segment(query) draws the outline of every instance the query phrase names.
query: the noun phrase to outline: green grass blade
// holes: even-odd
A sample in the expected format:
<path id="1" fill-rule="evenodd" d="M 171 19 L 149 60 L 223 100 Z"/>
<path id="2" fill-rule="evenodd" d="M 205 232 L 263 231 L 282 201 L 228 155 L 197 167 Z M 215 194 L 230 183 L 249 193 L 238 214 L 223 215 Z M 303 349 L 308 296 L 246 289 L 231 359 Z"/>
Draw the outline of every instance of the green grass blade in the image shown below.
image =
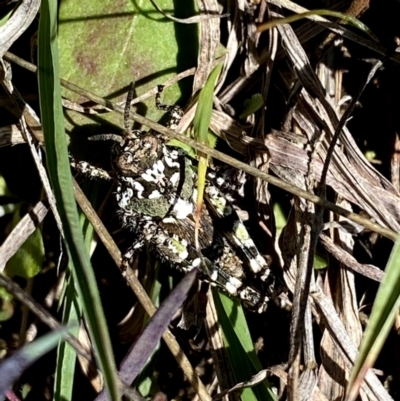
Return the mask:
<path id="1" fill-rule="evenodd" d="M 220 64 L 214 68 L 200 92 L 193 123 L 194 131 L 194 136 L 197 141 L 208 146 L 209 128 L 213 106 L 213 97 L 215 85 L 224 65 Z M 208 156 L 200 152 L 198 155 L 199 160 L 198 163 L 197 201 L 196 216 L 196 232 L 195 230 L 196 247 L 198 243 L 198 235 L 200 216 L 203 202 L 205 186 L 206 175 L 208 163 Z"/>
<path id="2" fill-rule="evenodd" d="M 262 370 L 262 366 L 255 352 L 253 343 L 244 313 L 240 301 L 229 297 L 225 294 L 213 288 L 213 295 L 220 323 L 224 336 L 224 340 L 232 368 L 237 382 L 243 382 L 248 380 L 254 375 Z M 242 401 L 255 401 L 259 400 L 272 401 L 277 400 L 267 380 L 253 387 L 243 389 L 241 396 Z"/>
<path id="3" fill-rule="evenodd" d="M 360 348 L 359 354 L 352 372 L 348 385 L 348 400 L 354 400 L 358 393 L 361 384 L 367 372 L 373 365 L 386 339 L 389 332 L 393 325 L 394 318 L 400 307 L 400 239 L 398 239 L 395 244 L 386 268 L 385 274 L 378 291 L 367 327 Z"/>
<path id="4" fill-rule="evenodd" d="M 213 97 L 215 85 L 218 77 L 221 72 L 223 65 L 219 63 L 213 70 L 208 78 L 206 83 L 200 92 L 197 106 L 193 122 L 195 137 L 197 141 L 204 144 L 208 144 L 208 135 L 209 127 L 211 119 L 213 104 Z"/>
<path id="5" fill-rule="evenodd" d="M 58 401 L 67 401 L 72 400 L 72 396 L 74 380 L 76 360 L 76 351 L 66 342 L 61 342 L 58 347 L 57 352 L 57 361 L 55 378 L 54 383 L 54 391 L 53 400 Z M 63 313 L 62 324 L 68 326 L 81 321 L 82 317 L 80 301 L 76 293 L 72 274 L 72 266 L 68 265 L 65 296 L 63 298 Z M 90 252 L 90 246 L 93 239 L 94 228 L 88 221 L 85 215 L 81 212 L 80 218 L 85 240 L 86 247 Z M 98 193 L 99 182 L 91 182 L 89 186 L 90 200 L 94 200 Z M 79 326 L 71 330 L 71 334 L 78 337 L 79 333 Z"/>
<path id="6" fill-rule="evenodd" d="M 74 196 L 65 136 L 61 97 L 57 41 L 57 1 L 46 0 L 42 2 L 39 27 L 38 54 L 38 75 L 41 113 L 49 173 L 64 231 L 65 238 L 71 261 L 74 267 L 74 278 L 79 295 L 82 301 L 84 314 L 95 350 L 97 361 L 104 377 L 105 385 L 110 395 L 111 400 L 119 399 L 117 384 L 116 369 L 108 331 L 94 275 L 90 263 L 90 258 L 84 243 Z"/>
<path id="7" fill-rule="evenodd" d="M 53 400 L 58 401 L 68 401 L 72 400 L 72 395 L 76 361 L 76 351 L 65 341 L 59 343 L 57 353 L 57 364 L 54 383 L 54 391 Z M 68 286 L 66 294 L 63 315 L 63 323 L 79 322 L 80 318 L 79 306 L 77 305 L 75 289 L 73 285 L 72 276 L 70 276 L 68 281 Z M 79 331 L 79 325 L 70 330 L 71 335 L 78 337 Z"/>

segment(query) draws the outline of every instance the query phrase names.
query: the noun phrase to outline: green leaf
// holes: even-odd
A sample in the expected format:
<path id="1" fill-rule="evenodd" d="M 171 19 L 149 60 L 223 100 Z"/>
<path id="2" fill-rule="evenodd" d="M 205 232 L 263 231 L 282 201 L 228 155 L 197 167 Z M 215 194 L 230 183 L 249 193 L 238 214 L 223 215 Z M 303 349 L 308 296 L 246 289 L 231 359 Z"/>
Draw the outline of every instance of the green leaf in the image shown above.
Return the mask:
<path id="1" fill-rule="evenodd" d="M 4 216 L 4 215 L 12 213 L 15 211 L 16 207 L 15 203 L 7 203 L 9 204 L 4 204 L 0 205 L 0 217 Z M 10 196 L 9 197 L 13 196 L 11 192 L 9 190 L 5 180 L 3 176 L 0 175 L 0 197 L 6 196 Z"/>
<path id="2" fill-rule="evenodd" d="M 0 322 L 5 321 L 9 319 L 13 316 L 14 310 L 13 301 L 12 303 L 13 297 L 8 291 L 7 291 L 2 287 L 0 287 Z"/>
<path id="3" fill-rule="evenodd" d="M 32 278 L 40 272 L 42 268 L 45 253 L 41 231 L 37 228 L 26 240 L 22 245 L 6 264 L 5 272 L 7 276 L 12 277 L 15 275 L 25 278 Z M 12 226 L 15 227 L 21 219 L 20 210 L 20 204 L 14 212 Z"/>
<path id="4" fill-rule="evenodd" d="M 391 328 L 392 328 L 395 316 L 398 312 L 400 305 L 400 237 L 395 244 L 386 268 L 385 274 L 378 290 L 369 321 L 361 344 L 359 353 L 350 378 L 347 389 L 349 396 L 348 400 L 354 400 L 356 397 L 363 379 L 369 368 L 373 367 L 375 362 Z"/>
<path id="5" fill-rule="evenodd" d="M 200 92 L 193 123 L 194 133 L 195 139 L 202 144 L 209 145 L 208 140 L 209 127 L 212 115 L 214 90 L 218 77 L 221 72 L 223 65 L 219 64 L 214 68 Z M 196 248 L 199 248 L 198 240 L 198 236 L 200 217 L 203 202 L 206 179 L 206 175 L 208 163 L 208 156 L 203 154 L 199 153 L 198 169 L 197 194 L 197 203 L 195 219 L 196 220 L 195 233 Z"/>
<path id="6" fill-rule="evenodd" d="M 166 19 L 155 10 L 150 2 L 95 0 L 83 3 L 79 0 L 68 0 L 60 3 L 59 43 L 61 76 L 66 79 L 86 89 L 115 102 L 124 102 L 130 83 L 135 80 L 137 96 L 143 94 L 188 68 L 195 67 L 197 63 L 198 41 L 198 28 L 196 24 L 178 24 Z M 82 114 L 67 110 L 67 130 L 87 124 L 110 122 L 122 126 L 122 117 L 114 113 L 108 113 L 95 116 Z M 192 78 L 181 81 L 175 85 L 165 88 L 162 98 L 164 104 L 176 104 L 180 98 L 186 99 L 190 94 Z M 138 112 L 153 120 L 159 120 L 164 113 L 156 109 L 154 95 L 135 106 Z M 178 17 L 195 16 L 195 0 L 181 2 L 173 14 Z M 158 5 L 168 12 L 174 9 L 175 2 L 171 0 L 159 0 Z M 72 101 L 82 102 L 80 96 L 66 91 L 65 95 Z"/>
<path id="7" fill-rule="evenodd" d="M 57 36 L 57 2 L 53 0 L 44 0 L 41 5 L 38 40 L 38 74 L 40 105 L 48 168 L 50 177 L 57 203 L 57 207 L 62 221 L 65 239 L 70 258 L 74 268 L 74 281 L 83 305 L 84 314 L 94 347 L 98 364 L 103 374 L 105 385 L 111 399 L 115 400 L 119 399 L 116 370 L 111 344 L 94 274 L 90 264 L 89 256 L 83 240 L 73 189 L 64 129 L 64 118 L 61 103 L 61 96 Z"/>
<path id="8" fill-rule="evenodd" d="M 0 176 L 0 196 L 11 196 L 11 192 L 9 190 L 5 180 L 3 176 L 1 174 Z"/>
<path id="9" fill-rule="evenodd" d="M 286 226 L 288 218 L 287 214 L 284 211 L 280 203 L 274 203 L 273 206 L 273 210 L 277 234 L 279 234 L 280 235 L 284 227 Z"/>
<path id="10" fill-rule="evenodd" d="M 193 122 L 194 131 L 196 140 L 201 143 L 208 145 L 208 135 L 212 112 L 213 106 L 213 98 L 215 85 L 218 77 L 221 72 L 223 65 L 219 63 L 213 70 L 207 80 L 204 86 L 201 90 L 199 96 L 198 103 L 195 114 Z"/>
<path id="11" fill-rule="evenodd" d="M 14 11 L 14 9 L 12 9 L 1 18 L 0 19 L 0 27 L 4 26 L 7 23 L 11 16 Z"/>
<path id="12" fill-rule="evenodd" d="M 198 102 L 193 122 L 194 138 L 199 142 L 208 146 L 209 146 L 209 128 L 213 107 L 213 98 L 215 85 L 223 67 L 223 64 L 218 64 L 210 74 L 204 86 L 200 92 Z M 200 155 L 198 178 L 199 187 L 204 187 L 206 168 L 206 163 L 202 163 L 202 158 L 207 159 L 206 155 Z"/>
<path id="13" fill-rule="evenodd" d="M 241 117 L 238 118 L 243 119 L 250 115 L 255 113 L 257 111 L 264 106 L 264 101 L 261 94 L 257 93 L 256 93 L 249 99 L 245 100 L 244 105 L 244 110 L 240 116 Z"/>
<path id="14" fill-rule="evenodd" d="M 323 269 L 327 267 L 328 265 L 328 263 L 326 259 L 320 255 L 316 254 L 314 256 L 314 263 L 313 268 L 317 270 Z"/>

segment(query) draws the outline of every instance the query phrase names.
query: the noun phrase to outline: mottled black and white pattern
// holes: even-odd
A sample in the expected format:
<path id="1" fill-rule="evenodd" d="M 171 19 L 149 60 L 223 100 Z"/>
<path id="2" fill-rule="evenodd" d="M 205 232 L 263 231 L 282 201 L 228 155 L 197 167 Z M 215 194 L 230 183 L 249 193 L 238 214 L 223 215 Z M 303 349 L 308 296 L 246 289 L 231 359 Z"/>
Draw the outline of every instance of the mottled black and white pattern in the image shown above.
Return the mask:
<path id="1" fill-rule="evenodd" d="M 134 233 L 136 237 L 134 242 L 125 256 L 127 260 L 146 243 L 156 252 L 160 259 L 184 271 L 198 267 L 207 281 L 222 288 L 233 296 L 237 296 L 262 313 L 266 308 L 268 297 L 249 285 L 251 279 L 257 276 L 260 283 L 269 277 L 269 269 L 265 260 L 259 253 L 249 234 L 232 206 L 218 187 L 226 186 L 226 179 L 220 178 L 211 172 L 206 188 L 206 205 L 201 212 L 201 222 L 199 234 L 200 256 L 195 247 L 194 233 L 195 229 L 194 218 L 196 199 L 196 174 L 190 158 L 182 150 L 168 145 L 166 138 L 159 134 L 129 129 L 128 117 L 131 93 L 127 100 L 125 131 L 124 136 L 104 135 L 93 139 L 111 140 L 115 142 L 112 154 L 112 172 L 94 168 L 84 162 L 71 161 L 74 167 L 93 177 L 116 180 L 117 186 L 115 193 L 117 212 L 123 226 Z M 178 108 L 162 105 L 157 95 L 156 102 L 158 108 L 168 111 L 172 116 L 172 126 L 176 126 L 183 112 Z"/>

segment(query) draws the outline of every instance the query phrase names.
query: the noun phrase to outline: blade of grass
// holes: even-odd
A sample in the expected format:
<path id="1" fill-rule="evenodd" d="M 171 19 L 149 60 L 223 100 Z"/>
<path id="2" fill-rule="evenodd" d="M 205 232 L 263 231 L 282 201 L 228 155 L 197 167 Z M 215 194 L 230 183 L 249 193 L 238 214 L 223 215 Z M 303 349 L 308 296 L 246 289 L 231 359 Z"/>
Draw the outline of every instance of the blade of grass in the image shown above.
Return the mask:
<path id="1" fill-rule="evenodd" d="M 213 98 L 215 85 L 218 77 L 221 72 L 223 65 L 219 63 L 213 70 L 210 74 L 209 78 L 204 86 L 201 90 L 199 95 L 198 104 L 194 118 L 193 123 L 195 135 L 196 139 L 201 143 L 208 144 L 208 132 L 211 119 L 213 103 Z"/>
<path id="2" fill-rule="evenodd" d="M 38 76 L 41 113 L 49 173 L 63 225 L 67 247 L 74 269 L 74 280 L 83 305 L 84 314 L 95 350 L 96 359 L 103 374 L 106 388 L 112 400 L 119 400 L 116 370 L 110 339 L 93 271 L 90 264 L 89 255 L 84 243 L 74 196 L 65 137 L 58 62 L 57 33 L 57 1 L 46 0 L 42 2 L 39 26 L 38 53 Z"/>
<path id="3" fill-rule="evenodd" d="M 394 318 L 400 307 L 400 238 L 396 241 L 387 265 L 385 274 L 378 291 L 367 327 L 360 348 L 359 354 L 348 383 L 347 392 L 347 401 L 352 401 L 356 399 L 360 387 L 367 372 L 373 365 L 393 325 Z"/>
<path id="4" fill-rule="evenodd" d="M 58 347 L 57 352 L 57 361 L 55 378 L 54 383 L 54 400 L 67 401 L 72 400 L 72 395 L 76 361 L 76 351 L 66 342 L 61 342 Z M 81 321 L 82 317 L 82 307 L 77 296 L 75 289 L 72 272 L 72 266 L 68 265 L 65 296 L 62 297 L 63 301 L 63 313 L 62 324 L 68 326 L 74 322 Z M 81 211 L 80 216 L 81 224 L 83 228 L 84 237 L 86 246 L 89 252 L 94 232 L 93 227 L 88 221 L 85 215 Z M 89 182 L 90 198 L 94 201 L 98 193 L 99 182 Z M 79 333 L 79 326 L 71 330 L 71 334 L 78 337 Z"/>
<path id="5" fill-rule="evenodd" d="M 214 68 L 200 92 L 193 123 L 194 131 L 194 136 L 197 141 L 202 144 L 209 145 L 208 139 L 209 133 L 209 127 L 211 119 L 213 104 L 213 97 L 215 85 L 224 65 L 220 64 Z M 195 219 L 195 237 L 196 247 L 199 251 L 198 240 L 198 235 L 200 218 L 203 201 L 206 175 L 208 163 L 208 155 L 198 151 L 198 163 L 197 204 Z"/>
<path id="6" fill-rule="evenodd" d="M 243 382 L 248 380 L 263 369 L 256 355 L 243 309 L 238 299 L 233 299 L 218 290 L 213 288 L 213 295 L 220 323 L 224 336 L 224 340 L 229 358 L 235 377 L 238 382 Z M 253 387 L 243 389 L 241 396 L 242 401 L 264 400 L 269 401 L 276 401 L 276 398 L 267 380 Z"/>
<path id="7" fill-rule="evenodd" d="M 57 363 L 54 384 L 54 391 L 53 400 L 67 401 L 72 400 L 72 395 L 76 361 L 76 353 L 73 347 L 66 342 L 62 342 L 58 345 L 57 354 Z M 74 285 L 70 284 L 74 282 L 71 275 L 68 280 L 68 286 L 66 294 L 63 315 L 63 323 L 80 321 L 80 315 L 79 308 L 76 301 L 76 295 Z M 79 331 L 79 325 L 71 330 L 71 334 L 78 337 Z"/>

